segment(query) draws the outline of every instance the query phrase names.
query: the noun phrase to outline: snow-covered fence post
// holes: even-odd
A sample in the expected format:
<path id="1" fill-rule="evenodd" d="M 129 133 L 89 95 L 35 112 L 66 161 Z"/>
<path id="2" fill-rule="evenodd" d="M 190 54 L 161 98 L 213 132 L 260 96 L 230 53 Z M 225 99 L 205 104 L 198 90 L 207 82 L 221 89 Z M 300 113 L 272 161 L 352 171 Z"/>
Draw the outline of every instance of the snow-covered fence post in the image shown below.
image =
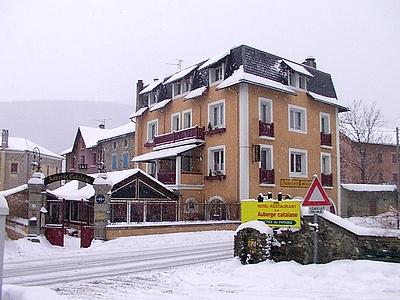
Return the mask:
<path id="1" fill-rule="evenodd" d="M 5 230 L 5 222 L 6 217 L 9 213 L 9 210 L 8 205 L 5 198 L 1 195 L 0 196 L 0 300 L 2 297 L 2 288 L 3 270 L 4 250 Z"/>
<path id="2" fill-rule="evenodd" d="M 40 235 L 41 231 L 40 221 L 41 217 L 40 209 L 45 206 L 45 201 L 42 199 L 46 196 L 42 193 L 45 189 L 44 180 L 44 174 L 37 172 L 36 171 L 28 181 L 29 199 L 29 207 L 28 212 L 29 226 L 28 233 L 33 234 Z"/>
<path id="3" fill-rule="evenodd" d="M 112 184 L 111 180 L 107 177 L 107 173 L 100 173 L 94 181 L 93 186 L 95 190 L 94 211 L 94 238 L 104 240 L 106 239 L 106 227 L 108 223 L 111 219 L 111 194 Z"/>

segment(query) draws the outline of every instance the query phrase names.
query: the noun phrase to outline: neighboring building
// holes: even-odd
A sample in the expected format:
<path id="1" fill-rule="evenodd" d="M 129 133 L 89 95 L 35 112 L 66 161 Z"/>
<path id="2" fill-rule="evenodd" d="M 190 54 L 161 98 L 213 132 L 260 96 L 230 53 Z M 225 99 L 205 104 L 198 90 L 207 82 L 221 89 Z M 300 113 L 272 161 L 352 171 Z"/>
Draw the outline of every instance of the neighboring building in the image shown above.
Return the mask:
<path id="1" fill-rule="evenodd" d="M 0 191 L 7 190 L 27 183 L 34 171 L 32 166 L 33 160 L 33 152 L 34 148 L 39 149 L 41 159 L 40 163 L 42 172 L 47 176 L 61 171 L 63 157 L 54 153 L 47 149 L 25 138 L 15 137 L 9 137 L 9 131 L 4 129 L 2 131 L 2 141 L 0 151 Z"/>
<path id="2" fill-rule="evenodd" d="M 338 103 L 330 74 L 316 69 L 315 58 L 308 58 L 302 65 L 251 47 L 242 45 L 163 79 L 157 80 L 145 87 L 140 79 L 137 84 L 136 112 L 130 117 L 136 122 L 135 155 L 134 161 L 144 170 L 180 194 L 181 219 L 190 219 L 196 214 L 195 219 L 218 220 L 239 218 L 238 205 L 241 199 L 254 198 L 260 193 L 273 192 L 275 199 L 278 192 L 296 197 L 304 197 L 313 175 L 317 173 L 336 208 L 340 200 L 339 173 L 339 152 L 338 113 L 347 109 Z"/>
<path id="3" fill-rule="evenodd" d="M 112 129 L 106 129 L 101 125 L 97 128 L 83 126 L 79 126 L 75 139 L 73 147 L 63 152 L 66 157 L 66 172 L 76 172 L 85 174 L 96 173 L 100 170 L 103 171 L 112 171 L 125 170 L 131 168 L 131 160 L 134 155 L 134 146 L 135 124 L 129 122 L 128 124 Z"/>
<path id="4" fill-rule="evenodd" d="M 396 146 L 390 142 L 394 139 L 388 135 L 387 143 L 362 143 L 354 141 L 341 132 L 340 137 L 341 165 L 341 183 L 352 183 L 359 184 L 363 183 L 376 184 L 398 184 L 398 173 L 399 169 L 396 151 Z"/>
<path id="5" fill-rule="evenodd" d="M 360 184 L 342 184 L 342 217 L 365 216 L 373 216 L 385 213 L 387 213 L 395 215 L 394 210 L 397 206 L 397 189 L 395 185 Z"/>

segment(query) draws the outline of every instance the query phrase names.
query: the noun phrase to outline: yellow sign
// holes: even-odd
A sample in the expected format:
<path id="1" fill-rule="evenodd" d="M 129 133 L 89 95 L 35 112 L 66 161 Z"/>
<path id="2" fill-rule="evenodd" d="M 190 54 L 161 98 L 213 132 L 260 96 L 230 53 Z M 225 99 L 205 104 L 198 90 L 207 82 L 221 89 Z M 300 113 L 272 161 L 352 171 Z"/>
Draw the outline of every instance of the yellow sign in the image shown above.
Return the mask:
<path id="1" fill-rule="evenodd" d="M 280 179 L 280 186 L 283 187 L 302 188 L 309 188 L 312 182 L 312 180 L 306 179 Z"/>
<path id="2" fill-rule="evenodd" d="M 241 200 L 241 222 L 244 223 L 250 221 L 258 220 L 265 222 L 268 226 L 273 227 L 288 227 L 299 228 L 301 227 L 300 218 L 301 201 L 287 200 L 280 201 L 274 200 L 269 200 L 262 202 L 258 202 L 253 199 L 247 200 Z"/>

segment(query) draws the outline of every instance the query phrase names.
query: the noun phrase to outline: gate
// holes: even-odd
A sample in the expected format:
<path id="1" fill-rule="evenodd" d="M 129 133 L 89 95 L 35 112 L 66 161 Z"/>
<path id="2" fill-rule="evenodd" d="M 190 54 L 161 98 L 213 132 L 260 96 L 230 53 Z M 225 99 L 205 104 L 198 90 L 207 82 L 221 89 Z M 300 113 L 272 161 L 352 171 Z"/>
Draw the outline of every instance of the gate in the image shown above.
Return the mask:
<path id="1" fill-rule="evenodd" d="M 92 241 L 94 237 L 94 227 L 92 226 L 83 226 L 82 224 L 81 229 L 81 234 L 80 247 L 82 248 L 86 248 L 90 247 Z"/>
<path id="2" fill-rule="evenodd" d="M 45 227 L 45 235 L 50 244 L 63 247 L 64 245 L 64 228 L 62 224 L 46 224 Z"/>

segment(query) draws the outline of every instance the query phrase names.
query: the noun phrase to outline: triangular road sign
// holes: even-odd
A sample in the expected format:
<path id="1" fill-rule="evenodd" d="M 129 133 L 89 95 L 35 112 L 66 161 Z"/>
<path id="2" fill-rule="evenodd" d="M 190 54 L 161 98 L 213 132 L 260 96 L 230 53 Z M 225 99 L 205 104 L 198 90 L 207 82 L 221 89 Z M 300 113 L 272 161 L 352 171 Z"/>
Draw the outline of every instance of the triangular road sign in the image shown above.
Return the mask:
<path id="1" fill-rule="evenodd" d="M 330 206 L 331 204 L 327 195 L 320 182 L 316 176 L 315 176 L 310 187 L 307 192 L 302 205 L 305 206 Z"/>

